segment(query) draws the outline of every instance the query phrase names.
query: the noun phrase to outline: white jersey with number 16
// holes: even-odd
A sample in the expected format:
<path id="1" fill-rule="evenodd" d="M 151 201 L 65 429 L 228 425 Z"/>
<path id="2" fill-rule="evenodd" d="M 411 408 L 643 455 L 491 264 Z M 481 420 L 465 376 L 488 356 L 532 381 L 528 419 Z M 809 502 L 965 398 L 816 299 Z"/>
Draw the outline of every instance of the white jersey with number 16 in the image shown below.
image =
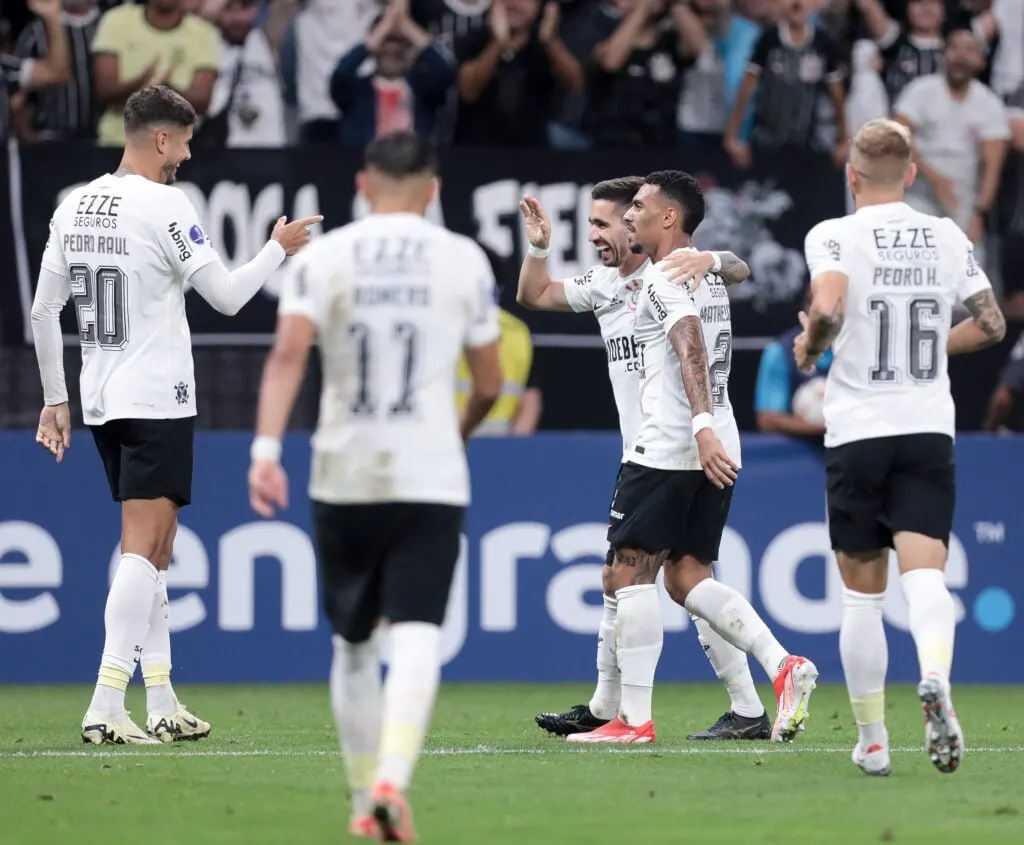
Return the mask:
<path id="1" fill-rule="evenodd" d="M 836 446 L 858 440 L 919 433 L 955 434 L 955 412 L 947 369 L 947 343 L 954 303 L 992 287 L 975 260 L 970 242 L 954 221 L 921 213 L 900 202 L 866 207 L 847 217 L 824 221 L 809 231 L 804 248 L 812 279 L 826 272 L 839 272 L 849 278 L 843 325 L 834 343 L 824 402 L 825 446 Z"/>
<path id="2" fill-rule="evenodd" d="M 468 469 L 456 408 L 456 368 L 464 347 L 481 347 L 499 339 L 492 269 L 484 252 L 473 240 L 450 232 L 413 213 L 375 214 L 319 237 L 292 265 L 283 286 L 278 314 L 306 316 L 316 327 L 323 361 L 323 383 L 309 492 L 313 500 L 336 504 L 387 502 L 425 502 L 463 506 L 469 503 Z"/>
<path id="3" fill-rule="evenodd" d="M 80 383 L 84 423 L 96 426 L 109 420 L 130 418 L 171 419 L 196 415 L 191 339 L 185 311 L 184 285 L 199 269 L 220 259 L 200 227 L 196 211 L 181 190 L 134 175 L 116 176 L 108 174 L 72 191 L 54 212 L 41 268 L 65 278 L 64 300 L 70 297 L 76 311 L 83 359 Z"/>

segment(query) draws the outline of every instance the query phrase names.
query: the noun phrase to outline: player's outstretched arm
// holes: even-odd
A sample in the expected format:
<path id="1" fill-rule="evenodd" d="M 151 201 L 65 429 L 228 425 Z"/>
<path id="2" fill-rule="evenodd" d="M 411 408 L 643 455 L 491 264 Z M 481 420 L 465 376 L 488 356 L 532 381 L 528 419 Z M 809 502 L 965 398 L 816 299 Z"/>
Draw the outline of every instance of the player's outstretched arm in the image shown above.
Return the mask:
<path id="1" fill-rule="evenodd" d="M 695 291 L 706 274 L 715 274 L 727 285 L 737 284 L 746 280 L 751 276 L 748 264 L 729 251 L 717 252 L 707 251 L 677 250 L 660 261 L 658 265 L 668 280 L 684 287 L 691 292 Z"/>
<path id="2" fill-rule="evenodd" d="M 252 260 L 230 272 L 219 259 L 206 264 L 194 272 L 189 279 L 190 283 L 213 308 L 226 315 L 233 316 L 246 304 L 266 282 L 287 256 L 295 254 L 309 243 L 310 237 L 309 227 L 323 220 L 322 216 L 318 215 L 286 223 L 283 216 L 276 223 L 271 238 L 263 248 Z"/>
<path id="3" fill-rule="evenodd" d="M 987 288 L 964 299 L 964 304 L 971 315 L 971 319 L 963 320 L 950 330 L 947 345 L 947 355 L 953 355 L 974 352 L 1003 341 L 1006 331 L 1006 320 L 999 307 L 992 289 Z"/>
<path id="4" fill-rule="evenodd" d="M 551 233 L 550 221 L 538 200 L 530 196 L 524 196 L 520 204 L 529 245 L 520 273 L 516 302 L 526 307 L 538 310 L 567 311 L 573 310 L 568 303 L 564 282 L 551 279 L 547 271 L 546 258 L 548 253 Z"/>

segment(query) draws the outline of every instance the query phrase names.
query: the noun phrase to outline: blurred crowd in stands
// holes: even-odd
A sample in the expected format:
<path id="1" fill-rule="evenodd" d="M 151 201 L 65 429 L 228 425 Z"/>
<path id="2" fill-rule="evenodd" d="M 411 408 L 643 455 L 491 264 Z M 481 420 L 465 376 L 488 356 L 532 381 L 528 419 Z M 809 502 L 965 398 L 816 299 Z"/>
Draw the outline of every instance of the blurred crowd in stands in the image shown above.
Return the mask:
<path id="1" fill-rule="evenodd" d="M 970 234 L 1003 292 L 1007 317 L 1024 320 L 1024 29 L 1023 0 L 139 0 L 0 0 L 0 135 L 26 143 L 90 139 L 107 146 L 123 142 L 121 108 L 131 92 L 154 81 L 171 85 L 188 99 L 201 117 L 194 147 L 278 147 L 307 144 L 359 146 L 387 131 L 412 127 L 446 145 L 566 149 L 676 147 L 689 152 L 723 148 L 738 169 L 778 148 L 814 149 L 845 160 L 848 139 L 865 120 L 889 114 L 913 127 L 921 174 L 910 200 L 922 209 L 952 217 Z"/>

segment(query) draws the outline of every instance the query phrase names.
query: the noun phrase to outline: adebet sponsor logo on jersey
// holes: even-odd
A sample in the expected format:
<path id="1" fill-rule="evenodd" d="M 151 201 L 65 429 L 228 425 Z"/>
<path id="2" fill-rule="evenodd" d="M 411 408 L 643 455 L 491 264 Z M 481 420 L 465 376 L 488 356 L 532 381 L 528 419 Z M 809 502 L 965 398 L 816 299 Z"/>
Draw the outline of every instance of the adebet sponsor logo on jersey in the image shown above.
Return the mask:
<path id="1" fill-rule="evenodd" d="M 596 634 L 602 613 L 599 597 L 608 526 L 598 523 L 580 523 L 559 527 L 531 521 L 501 524 L 478 537 L 464 538 L 448 608 L 444 640 L 446 661 L 457 656 L 472 628 L 483 634 L 507 634 L 535 624 L 550 624 L 573 634 Z M 247 632 L 256 626 L 256 561 L 271 559 L 278 563 L 279 615 L 260 624 L 297 632 L 316 630 L 321 623 L 314 547 L 307 532 L 287 522 L 245 522 L 206 542 L 185 525 L 179 527 L 169 579 L 171 628 L 176 631 L 212 624 L 222 631 Z M 771 538 L 756 565 L 749 544 L 734 528 L 725 529 L 716 577 L 759 603 L 776 628 L 806 634 L 831 634 L 839 630 L 842 613 L 842 586 L 836 566 L 831 562 L 827 526 L 819 521 L 792 525 Z M 65 556 L 77 567 L 89 562 L 74 559 L 74 550 L 62 550 L 48 530 L 29 521 L 0 522 L 0 633 L 25 634 L 55 625 L 61 617 L 61 602 L 74 600 L 63 592 Z M 951 537 L 946 578 L 956 600 L 958 622 L 969 621 L 985 632 L 996 633 L 1009 627 L 1015 616 L 1015 603 L 1008 589 L 993 586 L 976 593 L 968 608 L 956 593 L 969 585 L 969 561 L 960 539 Z M 893 562 L 884 616 L 892 626 L 907 631 L 910 623 Z M 691 623 L 688 614 L 662 594 L 663 619 L 667 632 L 685 631 Z M 522 613 L 522 607 L 537 607 L 541 591 L 549 622 Z M 470 626 L 470 581 L 479 599 L 477 625 Z M 115 547 L 108 562 L 111 576 L 120 556 Z M 203 592 L 216 584 L 216 603 Z"/>

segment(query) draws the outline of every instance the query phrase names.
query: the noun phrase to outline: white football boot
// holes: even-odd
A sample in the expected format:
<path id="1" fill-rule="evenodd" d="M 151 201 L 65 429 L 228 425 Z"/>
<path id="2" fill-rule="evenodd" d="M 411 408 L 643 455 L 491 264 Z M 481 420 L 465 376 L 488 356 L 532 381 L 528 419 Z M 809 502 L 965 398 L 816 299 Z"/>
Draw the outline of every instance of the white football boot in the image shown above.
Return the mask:
<path id="1" fill-rule="evenodd" d="M 891 772 L 891 759 L 888 747 L 878 744 L 872 745 L 864 751 L 859 741 L 852 752 L 852 762 L 866 774 L 873 776 L 889 776 Z"/>
<path id="2" fill-rule="evenodd" d="M 211 725 L 188 711 L 183 703 L 178 702 L 175 711 L 170 714 L 149 713 L 147 720 L 147 733 L 159 741 L 166 743 L 178 741 L 198 740 L 207 737 L 210 733 Z"/>
<path id="3" fill-rule="evenodd" d="M 159 740 L 149 736 L 136 725 L 130 718 L 129 712 L 124 711 L 118 716 L 107 716 L 88 711 L 85 716 L 82 723 L 81 734 L 84 742 L 99 745 L 105 744 L 122 745 L 129 744 L 150 745 L 159 744 Z"/>
<path id="4" fill-rule="evenodd" d="M 918 693 L 924 715 L 926 748 L 933 763 L 940 772 L 949 773 L 956 771 L 960 764 L 965 751 L 964 737 L 951 700 L 949 683 L 935 675 L 929 675 L 922 680 L 918 686 Z"/>

